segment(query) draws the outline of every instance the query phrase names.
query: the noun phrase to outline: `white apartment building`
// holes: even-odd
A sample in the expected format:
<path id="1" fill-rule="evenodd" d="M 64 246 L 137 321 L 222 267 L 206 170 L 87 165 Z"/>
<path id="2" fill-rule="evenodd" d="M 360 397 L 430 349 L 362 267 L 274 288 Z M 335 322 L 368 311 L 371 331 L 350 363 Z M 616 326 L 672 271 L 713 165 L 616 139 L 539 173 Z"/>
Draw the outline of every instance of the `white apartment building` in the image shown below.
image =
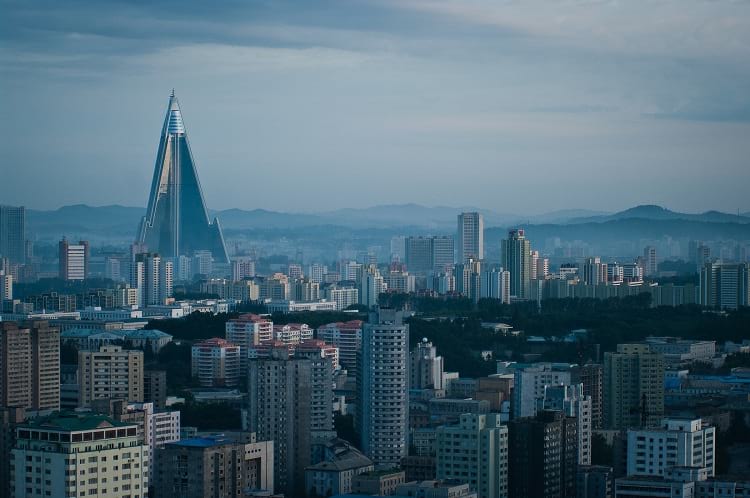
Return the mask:
<path id="1" fill-rule="evenodd" d="M 393 309 L 380 309 L 370 315 L 370 322 L 364 325 L 362 343 L 362 363 L 359 372 L 359 384 L 358 429 L 361 435 L 361 449 L 375 464 L 385 467 L 398 467 L 402 458 L 408 454 L 408 412 L 409 401 L 408 390 L 409 330 L 408 325 L 403 324 L 403 314 Z"/>
<path id="2" fill-rule="evenodd" d="M 479 498 L 508 498 L 508 428 L 501 420 L 501 414 L 462 414 L 457 425 L 438 427 L 437 432 L 437 461 L 436 478 L 441 479 L 455 479 L 468 483 L 472 491 L 477 492 Z"/>
<path id="3" fill-rule="evenodd" d="M 338 348 L 339 360 L 341 367 L 346 369 L 352 376 L 356 375 L 357 365 L 357 354 L 361 351 L 362 341 L 362 330 L 363 322 L 359 319 L 346 322 L 339 322 L 331 323 L 318 327 L 316 334 L 317 338 L 322 340 L 329 344 Z"/>
<path id="4" fill-rule="evenodd" d="M 523 366 L 519 365 L 515 370 L 514 375 L 513 404 L 512 418 L 533 417 L 537 414 L 538 400 L 544 397 L 546 386 L 571 385 L 571 364 L 545 363 L 536 363 Z"/>
<path id="5" fill-rule="evenodd" d="M 637 430 L 629 430 L 627 436 L 627 476 L 664 476 L 666 468 L 675 467 L 691 467 L 706 468 L 709 477 L 715 476 L 715 442 L 716 434 L 715 427 L 710 426 L 699 419 L 664 418 L 661 427 L 657 429 Z"/>
<path id="6" fill-rule="evenodd" d="M 73 498 L 88 496 L 101 496 L 123 498 L 140 498 L 148 495 L 149 471 L 149 448 L 137 435 L 137 425 L 118 422 L 107 417 L 84 414 L 73 414 L 67 413 L 37 419 L 16 429 L 17 440 L 11 452 L 11 496 L 19 498 L 42 498 L 46 497 Z"/>
<path id="7" fill-rule="evenodd" d="M 230 342 L 220 338 L 213 338 L 193 345 L 191 349 L 191 372 L 193 377 L 197 378 L 201 386 L 208 387 L 228 387 L 238 385 L 240 380 L 240 347 Z"/>
<path id="8" fill-rule="evenodd" d="M 349 306 L 357 304 L 359 301 L 359 290 L 354 287 L 341 287 L 334 285 L 329 285 L 324 292 L 325 299 L 335 303 L 335 310 L 343 310 L 348 308 Z"/>
<path id="9" fill-rule="evenodd" d="M 313 338 L 313 330 L 307 324 L 293 323 L 283 325 L 273 325 L 273 339 L 286 344 L 297 344 L 301 341 L 311 339 Z"/>
<path id="10" fill-rule="evenodd" d="M 228 320 L 225 325 L 225 336 L 226 340 L 240 347 L 240 367 L 243 373 L 246 372 L 248 354 L 250 350 L 261 342 L 273 339 L 274 327 L 273 323 L 270 319 L 254 314 L 243 314 L 237 318 Z"/>

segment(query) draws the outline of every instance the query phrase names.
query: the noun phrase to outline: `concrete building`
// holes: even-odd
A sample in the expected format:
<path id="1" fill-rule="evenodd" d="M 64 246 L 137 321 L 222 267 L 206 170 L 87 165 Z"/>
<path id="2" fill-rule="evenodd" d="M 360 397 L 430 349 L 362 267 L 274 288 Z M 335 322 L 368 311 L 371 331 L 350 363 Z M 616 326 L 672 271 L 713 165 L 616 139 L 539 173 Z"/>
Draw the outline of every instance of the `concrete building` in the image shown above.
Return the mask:
<path id="1" fill-rule="evenodd" d="M 705 469 L 708 477 L 713 477 L 715 473 L 715 447 L 716 431 L 714 427 L 702 422 L 700 418 L 693 419 L 664 418 L 660 428 L 637 430 L 629 430 L 627 434 L 627 476 L 664 476 L 667 468 L 672 467 L 694 467 Z"/>
<path id="2" fill-rule="evenodd" d="M 455 253 L 453 236 L 434 236 L 431 241 L 432 247 L 431 251 L 432 271 L 436 273 L 444 272 L 448 269 L 452 268 L 454 264 Z"/>
<path id="3" fill-rule="evenodd" d="M 572 376 L 571 372 L 573 365 L 565 363 L 532 363 L 534 364 L 518 365 L 514 371 L 514 381 L 512 411 L 512 419 L 536 416 L 538 408 L 538 400 L 543 398 L 547 386 L 562 385 L 570 385 Z"/>
<path id="4" fill-rule="evenodd" d="M 165 370 L 150 370 L 148 369 L 144 371 L 144 402 L 153 403 L 155 409 L 160 410 L 166 408 L 167 388 L 167 375 Z"/>
<path id="5" fill-rule="evenodd" d="M 560 411 L 542 411 L 533 418 L 523 418 L 509 422 L 509 496 L 516 498 L 530 498 L 545 497 L 574 498 L 576 494 L 577 452 L 577 423 L 575 418 L 566 416 Z"/>
<path id="6" fill-rule="evenodd" d="M 11 407 L 21 407 L 32 411 L 43 410 L 55 410 L 60 408 L 60 351 L 59 328 L 51 327 L 47 321 L 31 321 L 22 323 L 10 322 L 0 322 L 0 406 Z"/>
<path id="7" fill-rule="evenodd" d="M 432 249 L 432 238 L 421 236 L 411 236 L 406 238 L 405 245 L 405 260 L 408 271 L 413 274 L 427 273 L 433 270 Z"/>
<path id="8" fill-rule="evenodd" d="M 397 470 L 373 470 L 373 471 L 361 473 L 353 477 L 352 482 L 352 493 L 356 495 L 367 495 L 384 496 L 393 495 L 397 486 L 405 482 L 405 472 Z"/>
<path id="9" fill-rule="evenodd" d="M 274 480 L 274 441 L 257 441 L 255 435 L 251 434 L 244 440 L 237 440 L 220 434 L 181 440 L 167 445 L 157 451 L 154 494 L 159 497 L 202 498 L 235 498 L 253 490 L 264 490 L 271 495 L 275 491 Z"/>
<path id="10" fill-rule="evenodd" d="M 466 212 L 457 215 L 457 262 L 461 263 L 469 259 L 484 260 L 484 227 L 483 216 L 477 212 Z"/>
<path id="11" fill-rule="evenodd" d="M 468 483 L 471 490 L 476 492 L 480 498 L 508 498 L 508 427 L 503 424 L 499 414 L 462 414 L 457 425 L 440 426 L 437 430 L 437 443 L 436 450 L 437 464 L 436 475 L 438 479 L 455 479 Z"/>
<path id="12" fill-rule="evenodd" d="M 562 411 L 568 417 L 575 417 L 577 424 L 577 431 L 578 439 L 577 443 L 578 465 L 590 465 L 592 454 L 591 440 L 592 434 L 592 420 L 591 397 L 583 394 L 583 384 L 574 384 L 572 385 L 563 385 L 547 386 L 540 404 L 542 410 Z"/>
<path id="13" fill-rule="evenodd" d="M 525 238 L 525 233 L 523 229 L 514 229 L 509 231 L 508 238 L 502 241 L 501 252 L 501 262 L 504 269 L 510 272 L 511 283 L 510 284 L 510 292 L 512 296 L 518 299 L 531 299 L 531 254 L 530 241 Z"/>
<path id="14" fill-rule="evenodd" d="M 352 320 L 347 322 L 335 322 L 320 326 L 316 331 L 316 338 L 320 339 L 331 345 L 337 347 L 339 351 L 339 362 L 342 368 L 346 368 L 350 375 L 356 377 L 357 367 L 357 356 L 361 352 L 362 342 L 362 334 L 363 322 L 360 320 Z"/>
<path id="15" fill-rule="evenodd" d="M 261 438 L 275 441 L 275 483 L 278 490 L 293 496 L 304 495 L 305 470 L 311 463 L 311 447 L 314 438 L 327 439 L 336 435 L 333 431 L 333 411 L 332 370 L 330 360 L 320 357 L 316 359 L 294 357 L 288 344 L 276 343 L 267 356 L 251 359 L 249 363 L 247 427 Z"/>
<path id="16" fill-rule="evenodd" d="M 64 237 L 59 243 L 59 278 L 63 280 L 84 280 L 88 275 L 90 255 L 88 241 L 81 241 L 77 244 L 71 244 Z"/>
<path id="17" fill-rule="evenodd" d="M 7 258 L 10 263 L 25 263 L 25 242 L 26 238 L 25 229 L 25 207 L 21 206 L 17 207 L 4 205 L 0 205 L 0 259 Z"/>
<path id="18" fill-rule="evenodd" d="M 225 339 L 240 348 L 240 368 L 242 372 L 246 372 L 249 350 L 263 341 L 273 340 L 274 324 L 269 318 L 250 313 L 251 314 L 243 314 L 236 318 L 230 319 L 225 324 Z"/>
<path id="19" fill-rule="evenodd" d="M 173 262 L 153 253 L 141 253 L 136 255 L 131 270 L 131 286 L 138 289 L 139 306 L 143 307 L 155 305 L 164 305 L 167 299 L 173 296 L 174 274 Z"/>
<path id="20" fill-rule="evenodd" d="M 291 323 L 283 325 L 273 325 L 273 340 L 287 344 L 298 344 L 304 340 L 309 340 L 313 338 L 313 330 L 307 324 L 295 323 Z"/>
<path id="21" fill-rule="evenodd" d="M 191 372 L 193 377 L 198 379 L 202 387 L 230 387 L 238 385 L 240 381 L 241 370 L 240 347 L 226 340 L 219 338 L 213 338 L 194 344 L 191 349 Z"/>
<path id="22" fill-rule="evenodd" d="M 716 355 L 716 342 L 709 340 L 688 340 L 672 337 L 652 337 L 647 337 L 646 342 L 652 351 L 659 353 L 663 355 L 666 367 L 671 368 L 678 368 L 682 366 L 686 366 L 694 362 L 711 363 Z"/>
<path id="23" fill-rule="evenodd" d="M 603 380 L 603 409 L 604 427 L 608 429 L 623 429 L 645 427 L 658 424 L 664 414 L 664 359 L 660 353 L 653 352 L 648 344 L 619 344 L 616 352 L 605 352 L 604 357 Z"/>
<path id="24" fill-rule="evenodd" d="M 486 298 L 497 299 L 506 304 L 510 304 L 510 273 L 501 268 L 486 270 L 481 273 L 481 283 L 480 298 Z"/>
<path id="25" fill-rule="evenodd" d="M 407 455 L 408 448 L 407 435 L 407 425 L 409 409 L 408 388 L 409 379 L 408 358 L 409 334 L 408 325 L 403 324 L 403 316 L 402 312 L 387 308 L 381 308 L 370 315 L 370 322 L 364 325 L 362 345 L 362 363 L 358 379 L 358 396 L 359 404 L 357 413 L 358 421 L 357 427 L 361 436 L 361 449 L 377 465 L 394 467 L 399 465 L 401 458 Z"/>
<path id="26" fill-rule="evenodd" d="M 477 498 L 478 494 L 470 491 L 469 485 L 459 480 L 425 480 L 421 481 L 407 482 L 397 486 L 395 490 L 395 496 L 400 497 L 431 498 Z"/>
<path id="27" fill-rule="evenodd" d="M 704 264 L 700 270 L 699 304 L 710 308 L 727 309 L 736 309 L 741 306 L 750 306 L 750 273 L 747 263 L 731 263 L 714 262 Z"/>
<path id="28" fill-rule="evenodd" d="M 353 305 L 357 304 L 359 301 L 359 290 L 355 287 L 341 286 L 333 284 L 325 287 L 323 293 L 327 301 L 335 303 L 335 310 L 344 310 Z"/>
<path id="29" fill-rule="evenodd" d="M 4 270 L 0 272 L 0 307 L 3 301 L 13 301 L 13 276 L 9 274 L 6 274 Z"/>
<path id="30" fill-rule="evenodd" d="M 143 402 L 143 352 L 135 350 L 124 350 L 118 346 L 103 346 L 97 351 L 79 351 L 78 356 L 79 398 L 79 406 L 84 407 L 90 406 L 92 401 L 100 399 L 115 399 L 136 402 Z"/>
<path id="31" fill-rule="evenodd" d="M 580 382 L 583 386 L 583 395 L 591 397 L 591 408 L 592 430 L 602 429 L 603 389 L 603 368 L 601 364 L 595 363 L 587 363 L 574 370 L 572 381 L 574 383 Z"/>
<path id="32" fill-rule="evenodd" d="M 372 461 L 350 445 L 341 445 L 333 454 L 321 461 L 305 468 L 305 490 L 308 496 L 332 496 L 351 493 L 353 480 L 355 476 L 375 470 Z"/>
<path id="33" fill-rule="evenodd" d="M 410 389 L 427 389 L 440 390 L 444 388 L 443 383 L 443 357 L 437 355 L 437 350 L 427 338 L 423 338 L 410 353 L 410 381 L 409 385 Z"/>
<path id="34" fill-rule="evenodd" d="M 614 483 L 614 472 L 612 467 L 597 465 L 593 466 L 578 466 L 576 489 L 577 498 L 614 498 L 614 492 L 613 487 Z"/>
<path id="35" fill-rule="evenodd" d="M 645 246 L 643 254 L 643 270 L 644 276 L 655 276 L 658 270 L 657 259 L 657 252 L 655 246 Z"/>
<path id="36" fill-rule="evenodd" d="M 12 484 L 11 495 L 15 497 L 42 497 L 117 496 L 148 497 L 149 472 L 148 448 L 137 434 L 137 425 L 118 422 L 108 417 L 65 412 L 34 419 L 18 427 L 15 445 L 11 453 L 11 474 Z"/>

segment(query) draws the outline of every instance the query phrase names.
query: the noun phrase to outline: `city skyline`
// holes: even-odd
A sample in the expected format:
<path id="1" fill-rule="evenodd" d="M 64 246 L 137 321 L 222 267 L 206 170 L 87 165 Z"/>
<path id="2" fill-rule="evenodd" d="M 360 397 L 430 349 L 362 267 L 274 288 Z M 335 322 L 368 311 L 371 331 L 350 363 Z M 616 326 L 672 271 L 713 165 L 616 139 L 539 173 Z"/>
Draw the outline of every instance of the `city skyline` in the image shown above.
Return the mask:
<path id="1" fill-rule="evenodd" d="M 35 207 L 47 209 L 77 203 L 145 206 L 155 147 L 153 140 L 164 96 L 173 86 L 183 99 L 206 200 L 215 209 L 238 208 L 301 211 L 309 208 L 308 194 L 327 191 L 333 181 L 337 196 L 315 196 L 316 210 L 413 202 L 430 205 L 476 206 L 499 211 L 546 212 L 564 208 L 623 209 L 640 204 L 663 204 L 680 211 L 749 210 L 743 186 L 749 183 L 747 131 L 750 127 L 750 98 L 742 89 L 750 85 L 750 14 L 743 3 L 665 2 L 655 6 L 641 2 L 541 5 L 425 2 L 326 2 L 327 10 L 291 1 L 270 6 L 235 4 L 217 10 L 191 5 L 174 18 L 176 9 L 118 2 L 100 10 L 83 1 L 63 10 L 55 4 L 22 7 L 8 3 L 3 22 L 4 66 L 2 112 L 9 117 L 0 130 L 4 175 L 8 188 L 3 203 L 25 204 L 25 188 L 32 183 L 38 191 Z"/>

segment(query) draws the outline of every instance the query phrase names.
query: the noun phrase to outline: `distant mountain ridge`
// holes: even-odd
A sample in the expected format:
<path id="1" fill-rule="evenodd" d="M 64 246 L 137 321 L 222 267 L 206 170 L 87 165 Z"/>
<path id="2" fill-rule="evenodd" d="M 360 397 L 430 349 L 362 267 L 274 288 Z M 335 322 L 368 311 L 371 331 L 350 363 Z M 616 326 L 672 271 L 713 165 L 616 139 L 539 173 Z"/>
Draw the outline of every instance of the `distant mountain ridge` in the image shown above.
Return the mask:
<path id="1" fill-rule="evenodd" d="M 212 211 L 209 215 L 218 217 L 223 228 L 230 230 L 290 229 L 320 226 L 336 226 L 354 229 L 371 229 L 418 227 L 424 230 L 437 233 L 452 233 L 456 226 L 456 216 L 463 211 L 478 211 L 483 214 L 486 228 L 525 225 L 570 225 L 603 223 L 615 221 L 637 219 L 657 221 L 674 221 L 681 220 L 708 223 L 750 223 L 748 213 L 739 215 L 713 211 L 697 214 L 680 213 L 655 205 L 638 206 L 616 213 L 605 213 L 589 210 L 567 209 L 539 215 L 527 216 L 469 207 L 425 206 L 412 204 L 384 205 L 362 208 L 345 208 L 319 213 L 288 213 L 257 209 L 250 210 L 236 209 Z M 94 240 L 110 237 L 132 239 L 146 208 L 112 205 L 95 207 L 82 204 L 76 204 L 49 211 L 27 209 L 27 231 L 40 238 L 54 239 L 66 235 L 70 237 L 90 237 Z"/>
<path id="2" fill-rule="evenodd" d="M 569 220 L 568 224 L 599 222 L 628 219 L 667 220 L 679 220 L 700 221 L 714 223 L 750 223 L 750 218 L 747 213 L 739 215 L 721 212 L 713 210 L 697 214 L 692 214 L 676 212 L 657 205 L 640 205 L 617 213 L 606 215 L 575 218 Z"/>

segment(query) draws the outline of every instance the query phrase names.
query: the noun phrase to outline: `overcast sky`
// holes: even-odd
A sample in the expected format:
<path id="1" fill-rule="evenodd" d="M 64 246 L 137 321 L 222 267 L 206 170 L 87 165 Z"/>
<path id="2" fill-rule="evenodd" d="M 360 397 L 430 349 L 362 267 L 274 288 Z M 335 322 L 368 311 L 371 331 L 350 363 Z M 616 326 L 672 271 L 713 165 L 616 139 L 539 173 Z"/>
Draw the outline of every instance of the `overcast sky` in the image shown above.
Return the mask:
<path id="1" fill-rule="evenodd" d="M 211 2 L 199 1 L 0 1 L 0 202 L 47 209 L 75 203 L 145 206 L 169 91 L 176 88 L 209 209 L 256 208 L 289 211 L 312 211 L 411 202 L 429 205 L 476 206 L 497 211 L 533 214 L 567 208 L 617 210 L 648 202 L 686 211 L 750 209 L 750 0 L 683 0 L 557 1 L 524 0 L 262 1 Z"/>

